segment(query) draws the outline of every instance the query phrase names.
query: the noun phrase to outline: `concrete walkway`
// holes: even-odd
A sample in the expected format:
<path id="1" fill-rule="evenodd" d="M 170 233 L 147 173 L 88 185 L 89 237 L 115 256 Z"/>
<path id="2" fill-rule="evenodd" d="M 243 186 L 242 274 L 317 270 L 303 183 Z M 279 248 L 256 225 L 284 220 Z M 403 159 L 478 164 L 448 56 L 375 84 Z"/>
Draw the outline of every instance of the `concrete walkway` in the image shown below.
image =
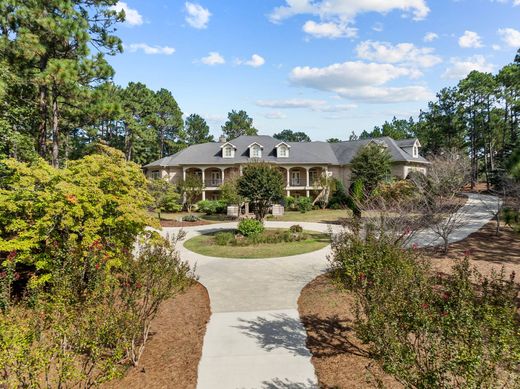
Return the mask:
<path id="1" fill-rule="evenodd" d="M 212 314 L 206 332 L 198 374 L 198 389 L 205 389 L 303 389 L 318 388 L 317 381 L 306 344 L 306 333 L 298 314 L 297 301 L 303 287 L 317 276 L 328 269 L 327 255 L 330 251 L 330 246 L 321 250 L 296 256 L 266 259 L 226 259 L 203 256 L 192 252 L 183 247 L 179 248 L 182 257 L 195 267 L 200 282 L 207 288 L 210 297 Z M 489 210 L 496 206 L 496 199 L 489 196 L 470 195 L 464 213 L 467 223 L 454 234 L 458 239 L 462 239 L 485 224 L 491 217 Z M 267 227 L 285 228 L 298 223 L 307 230 L 338 232 L 341 227 L 318 223 L 266 222 Z M 202 233 L 235 227 L 237 223 L 224 223 L 186 228 L 187 239 Z M 177 232 L 179 228 L 164 228 L 165 233 Z M 427 244 L 434 240 L 429 232 L 425 237 Z"/>

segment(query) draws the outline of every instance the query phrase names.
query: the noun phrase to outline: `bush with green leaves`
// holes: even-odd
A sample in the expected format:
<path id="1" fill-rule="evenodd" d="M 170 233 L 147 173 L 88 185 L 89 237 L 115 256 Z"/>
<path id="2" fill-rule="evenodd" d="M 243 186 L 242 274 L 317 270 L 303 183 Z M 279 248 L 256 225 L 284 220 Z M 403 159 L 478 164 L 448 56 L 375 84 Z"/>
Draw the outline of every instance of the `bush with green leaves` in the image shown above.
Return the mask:
<path id="1" fill-rule="evenodd" d="M 242 235 L 246 237 L 257 235 L 263 232 L 265 228 L 262 222 L 258 220 L 254 219 L 244 219 L 239 222 L 238 227 L 238 232 Z"/>
<path id="2" fill-rule="evenodd" d="M 182 217 L 182 221 L 187 222 L 195 222 L 200 221 L 200 218 L 195 215 L 190 214 Z"/>
<path id="3" fill-rule="evenodd" d="M 204 213 L 208 215 L 219 214 L 225 214 L 227 210 L 227 202 L 220 200 L 202 200 L 197 203 L 197 210 Z"/>
<path id="4" fill-rule="evenodd" d="M 284 203 L 287 210 L 291 210 L 295 209 L 295 207 L 296 199 L 292 196 L 286 196 L 284 199 Z"/>
<path id="5" fill-rule="evenodd" d="M 332 209 L 343 209 L 347 208 L 348 204 L 348 196 L 345 189 L 343 182 L 335 178 L 334 177 L 335 184 L 334 182 L 335 189 L 332 193 L 328 202 L 327 206 Z"/>
<path id="6" fill-rule="evenodd" d="M 303 227 L 300 225 L 297 224 L 295 225 L 290 226 L 289 231 L 292 233 L 302 233 L 303 231 Z"/>
<path id="7" fill-rule="evenodd" d="M 304 196 L 300 197 L 296 200 L 296 205 L 298 209 L 301 213 L 305 213 L 312 210 L 313 208 L 312 200 L 308 197 L 302 197 Z"/>
<path id="8" fill-rule="evenodd" d="M 152 208 L 158 214 L 158 218 L 161 219 L 161 212 L 179 212 L 182 208 L 181 201 L 181 197 L 174 185 L 163 179 L 152 179 L 148 181 L 147 189 L 153 200 Z"/>
<path id="9" fill-rule="evenodd" d="M 7 159 L 0 163 L 3 177 L 0 188 L 0 387 L 92 387 L 120 375 L 128 364 L 137 364 L 150 332 L 150 324 L 161 302 L 181 291 L 192 279 L 189 269 L 178 257 L 173 243 L 145 230 L 148 225 L 155 226 L 156 222 L 148 216 L 147 210 L 151 203 L 146 180 L 139 166 L 126 161 L 122 153 L 100 145 L 97 153 L 69 163 L 65 169 L 54 169 L 41 159 L 30 165 Z M 140 236 L 147 236 L 136 256 L 130 251 Z"/>
<path id="10" fill-rule="evenodd" d="M 216 244 L 222 246 L 226 246 L 231 244 L 235 242 L 235 237 L 233 233 L 231 232 L 217 232 L 219 233 L 215 234 L 214 239 Z"/>
<path id="11" fill-rule="evenodd" d="M 355 322 L 356 334 L 367 346 L 371 356 L 379 363 L 386 372 L 391 374 L 407 388 L 475 388 L 517 387 L 520 383 L 520 372 L 518 363 L 520 355 L 520 341 L 516 307 L 516 297 L 520 288 L 514 281 L 514 275 L 506 277 L 504 271 L 485 277 L 470 267 L 468 259 L 458 261 L 450 275 L 438 276 L 432 271 L 429 262 L 422 260 L 416 250 L 403 248 L 390 242 L 382 236 L 376 237 L 368 233 L 367 238 L 363 239 L 346 231 L 335 238 L 333 245 L 332 261 L 334 272 L 343 285 L 354 293 L 356 300 Z"/>

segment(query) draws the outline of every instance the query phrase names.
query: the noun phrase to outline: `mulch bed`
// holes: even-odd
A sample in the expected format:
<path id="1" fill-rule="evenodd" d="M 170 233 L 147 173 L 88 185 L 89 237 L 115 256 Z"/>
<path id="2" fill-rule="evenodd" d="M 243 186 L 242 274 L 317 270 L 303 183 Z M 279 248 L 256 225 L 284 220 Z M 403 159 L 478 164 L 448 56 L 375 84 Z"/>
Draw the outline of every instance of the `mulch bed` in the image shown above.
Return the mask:
<path id="1" fill-rule="evenodd" d="M 352 327 L 354 316 L 354 300 L 352 296 L 336 287 L 329 275 L 321 275 L 308 284 L 303 289 L 298 301 L 299 314 L 307 332 L 307 346 L 311 352 L 313 365 L 321 388 L 326 389 L 341 388 L 358 389 L 370 387 L 376 387 L 376 377 L 382 381 L 386 389 L 403 388 L 393 377 L 384 373 L 368 356 L 366 348 L 356 336 Z"/>
<path id="2" fill-rule="evenodd" d="M 354 316 L 355 303 L 352 295 L 336 287 L 329 275 L 322 275 L 313 280 L 303 289 L 298 302 L 300 316 L 307 331 L 307 344 L 312 354 L 312 361 L 321 387 L 326 389 L 339 388 L 358 388 L 377 387 L 375 376 L 382 380 L 385 388 L 403 388 L 392 376 L 384 373 L 367 355 L 366 348 L 357 338 L 352 327 Z M 507 275 L 513 271 L 520 275 L 520 235 L 507 226 L 502 226 L 500 234 L 495 236 L 495 223 L 491 222 L 462 241 L 450 245 L 448 255 L 432 250 L 424 250 L 422 254 L 431 259 L 434 271 L 449 273 L 456 260 L 469 254 L 471 264 L 484 274 L 489 274 L 493 269 L 498 271 L 504 266 Z M 517 275 L 516 281 L 520 283 L 520 279 Z"/>
<path id="3" fill-rule="evenodd" d="M 111 389 L 158 388 L 187 389 L 196 388 L 198 366 L 202 351 L 203 340 L 210 315 L 210 306 L 208 293 L 201 284 L 196 283 L 182 294 L 164 303 L 152 324 L 152 335 L 148 342 L 138 367 L 129 369 L 127 373 L 122 379 L 106 384 L 102 388 Z"/>
<path id="4" fill-rule="evenodd" d="M 496 235 L 496 222 L 490 222 L 478 231 L 472 234 L 465 239 L 456 243 L 450 244 L 448 253 L 446 254 L 441 251 L 433 249 L 424 250 L 424 254 L 429 258 L 431 258 L 434 269 L 441 272 L 449 273 L 451 268 L 457 259 L 463 258 L 467 255 L 469 257 L 471 265 L 475 266 L 483 274 L 488 275 L 493 270 L 500 271 L 502 265 L 507 273 L 516 272 L 517 276 L 517 282 L 520 282 L 519 274 L 520 276 L 520 235 L 507 226 L 501 225 L 499 235 Z"/>

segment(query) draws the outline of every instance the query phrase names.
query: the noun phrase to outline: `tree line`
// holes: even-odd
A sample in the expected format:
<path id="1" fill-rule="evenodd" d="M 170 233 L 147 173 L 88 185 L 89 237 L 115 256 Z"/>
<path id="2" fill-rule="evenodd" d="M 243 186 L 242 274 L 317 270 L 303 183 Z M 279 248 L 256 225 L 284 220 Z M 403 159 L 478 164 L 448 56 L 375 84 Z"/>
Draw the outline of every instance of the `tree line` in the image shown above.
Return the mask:
<path id="1" fill-rule="evenodd" d="M 423 152 L 429 154 L 437 154 L 443 150 L 452 149 L 468 152 L 471 162 L 471 181 L 473 185 L 482 177 L 489 185 L 497 180 L 503 171 L 511 170 L 520 163 L 520 155 L 518 151 L 520 144 L 520 48 L 513 62 L 503 67 L 495 74 L 473 71 L 460 81 L 457 86 L 444 88 L 436 94 L 436 100 L 428 103 L 428 108 L 421 111 L 417 122 L 411 118 L 407 120 L 394 118 L 369 132 L 365 131 L 360 134 L 360 138 L 369 138 L 387 136 L 397 139 L 417 137 L 421 143 Z"/>

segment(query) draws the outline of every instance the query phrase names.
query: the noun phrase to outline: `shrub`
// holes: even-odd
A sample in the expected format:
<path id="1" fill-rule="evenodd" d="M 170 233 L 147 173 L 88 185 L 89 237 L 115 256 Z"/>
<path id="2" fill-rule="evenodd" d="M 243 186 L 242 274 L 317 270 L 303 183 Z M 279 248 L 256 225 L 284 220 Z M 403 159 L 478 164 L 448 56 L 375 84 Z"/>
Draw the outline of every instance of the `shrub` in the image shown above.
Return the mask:
<path id="1" fill-rule="evenodd" d="M 202 200 L 197 203 L 197 207 L 198 211 L 202 212 L 208 215 L 219 214 L 221 214 L 226 213 L 227 209 L 227 204 L 225 201 L 217 200 Z"/>
<path id="2" fill-rule="evenodd" d="M 258 220 L 252 219 L 244 219 L 239 222 L 238 226 L 238 230 L 242 235 L 247 237 L 260 234 L 264 231 L 264 226 L 262 222 Z"/>
<path id="3" fill-rule="evenodd" d="M 295 209 L 295 198 L 291 196 L 287 196 L 284 198 L 284 202 L 285 206 L 288 210 L 291 209 Z"/>
<path id="4" fill-rule="evenodd" d="M 229 232 L 217 232 L 219 233 L 215 234 L 214 239 L 216 244 L 222 246 L 226 246 L 230 244 L 235 241 L 235 238 L 233 233 Z"/>
<path id="5" fill-rule="evenodd" d="M 194 215 L 187 215 L 182 218 L 182 221 L 189 222 L 195 222 L 200 220 L 200 218 Z"/>
<path id="6" fill-rule="evenodd" d="M 180 203 L 180 194 L 176 190 L 175 186 L 167 181 L 162 179 L 152 179 L 148 181 L 147 188 L 149 193 L 153 200 L 152 208 L 157 212 L 159 220 L 161 217 L 161 212 L 177 212 L 181 210 L 182 206 Z"/>
<path id="7" fill-rule="evenodd" d="M 328 203 L 328 207 L 332 209 L 342 209 L 347 208 L 348 202 L 348 196 L 345 190 L 343 183 L 338 179 L 334 178 L 334 185 L 335 189 L 332 194 L 330 198 Z"/>
<path id="8" fill-rule="evenodd" d="M 355 326 L 357 335 L 369 347 L 369 351 L 387 373 L 392 374 L 407 387 L 420 388 L 440 387 L 447 388 L 457 388 L 506 387 L 518 385 L 520 378 L 517 362 L 520 351 L 515 299 L 518 292 L 513 276 L 507 280 L 503 271 L 486 278 L 470 268 L 467 258 L 458 262 L 451 276 L 434 276 L 428 262 L 422 260 L 414 249 L 406 249 L 390 243 L 385 237 L 374 238 L 370 233 L 365 240 L 348 233 L 342 233 L 334 240 L 332 260 L 335 274 L 344 286 L 352 290 L 356 298 Z"/>
<path id="9" fill-rule="evenodd" d="M 299 225 L 292 225 L 291 227 L 290 225 L 289 231 L 292 233 L 302 233 L 303 231 L 303 227 Z"/>
<path id="10" fill-rule="evenodd" d="M 298 210 L 302 213 L 305 213 L 312 210 L 313 209 L 312 200 L 308 197 L 299 197 L 296 202 Z"/>

